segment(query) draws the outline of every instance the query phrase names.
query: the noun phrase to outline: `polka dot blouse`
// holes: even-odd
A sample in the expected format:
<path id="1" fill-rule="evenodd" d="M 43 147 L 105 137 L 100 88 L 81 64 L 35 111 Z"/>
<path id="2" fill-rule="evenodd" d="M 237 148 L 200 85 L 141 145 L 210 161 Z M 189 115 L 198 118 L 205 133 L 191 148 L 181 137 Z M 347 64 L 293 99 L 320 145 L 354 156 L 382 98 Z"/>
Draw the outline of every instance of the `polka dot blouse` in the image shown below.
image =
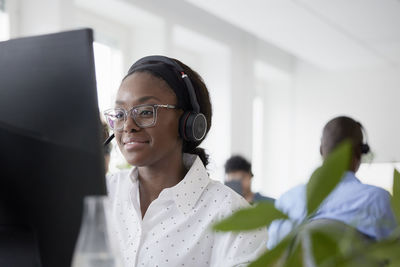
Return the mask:
<path id="1" fill-rule="evenodd" d="M 266 249 L 267 230 L 263 229 L 238 233 L 213 232 L 211 227 L 214 223 L 228 216 L 238 209 L 248 206 L 247 202 L 240 196 L 224 185 L 209 178 L 205 168 L 200 159 L 196 155 L 184 154 L 184 163 L 189 170 L 183 180 L 173 187 L 164 189 L 157 198 L 150 204 L 143 219 L 141 215 L 137 175 L 137 169 L 133 167 L 132 171 L 124 171 L 107 177 L 108 188 L 115 234 L 122 259 L 126 267 L 143 266 L 219 266 L 245 266 L 261 254 Z"/>

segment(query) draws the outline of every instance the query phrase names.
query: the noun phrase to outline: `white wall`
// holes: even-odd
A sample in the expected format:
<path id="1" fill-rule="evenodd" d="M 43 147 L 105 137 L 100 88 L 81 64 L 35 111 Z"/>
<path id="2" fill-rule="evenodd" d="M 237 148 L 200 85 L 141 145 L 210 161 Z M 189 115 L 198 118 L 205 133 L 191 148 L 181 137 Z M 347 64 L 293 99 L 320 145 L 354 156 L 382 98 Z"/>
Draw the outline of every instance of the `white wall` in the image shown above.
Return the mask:
<path id="1" fill-rule="evenodd" d="M 257 77 L 257 94 L 262 96 L 264 100 L 264 111 L 263 140 L 262 144 L 263 150 L 262 159 L 263 165 L 262 180 L 255 176 L 254 181 L 255 188 L 270 196 L 277 197 L 293 186 L 307 181 L 311 174 L 321 163 L 319 148 L 322 129 L 326 122 L 338 115 L 346 115 L 360 121 L 368 133 L 368 142 L 374 154 L 373 162 L 363 163 L 358 173 L 359 177 L 363 182 L 383 187 L 390 191 L 392 186 L 393 167 L 399 166 L 400 158 L 400 124 L 398 118 L 400 111 L 400 68 L 386 67 L 363 69 L 348 69 L 340 71 L 325 70 L 302 61 L 298 61 L 293 75 L 270 75 L 272 69 L 258 66 Z"/>
<path id="2" fill-rule="evenodd" d="M 230 155 L 231 147 L 231 137 L 227 130 L 230 126 L 231 118 L 230 113 L 226 111 L 231 109 L 230 60 L 231 56 L 229 47 L 208 37 L 186 28 L 179 25 L 174 25 L 172 32 L 172 56 L 181 60 L 194 69 L 202 76 L 208 88 L 213 108 L 212 126 L 207 138 L 201 145 L 207 152 L 210 156 L 210 163 L 207 168 L 214 178 L 222 180 L 224 176 L 222 165 Z"/>
<path id="3" fill-rule="evenodd" d="M 195 68 L 202 74 L 210 88 L 214 110 L 214 126 L 205 145 L 215 159 L 212 167 L 217 179 L 222 180 L 222 170 L 224 159 L 232 153 L 240 153 L 256 163 L 255 189 L 271 196 L 277 197 L 295 184 L 306 181 L 313 170 L 320 164 L 319 143 L 322 128 L 327 121 L 337 115 L 345 114 L 360 120 L 368 131 L 370 144 L 379 162 L 400 161 L 398 136 L 400 128 L 396 121 L 398 112 L 397 101 L 400 96 L 400 70 L 394 67 L 359 70 L 328 71 L 297 60 L 294 56 L 184 1 L 176 0 L 163 1 L 151 0 L 146 1 L 136 0 L 117 1 L 97 0 L 10 0 L 10 35 L 14 37 L 51 32 L 85 26 L 94 27 L 95 39 L 122 51 L 122 70 L 126 70 L 133 61 L 147 54 L 164 54 L 176 56 Z M 262 99 L 263 113 L 262 137 L 260 143 L 254 143 L 252 112 L 254 97 Z M 375 174 L 367 179 L 377 184 L 381 183 Z M 380 172 L 370 171 L 365 167 L 362 174 Z M 384 173 L 392 173 L 386 169 L 391 165 L 386 165 Z M 262 148 L 253 153 L 257 145 Z M 386 189 L 389 182 L 384 182 Z M 181 34 L 185 31 L 190 34 Z"/>
<path id="4" fill-rule="evenodd" d="M 367 131 L 369 139 L 368 141 L 375 155 L 374 162 L 400 162 L 400 156 L 400 125 L 398 121 L 398 116 L 400 109 L 398 102 L 400 98 L 400 69 L 392 67 L 360 70 L 327 71 L 304 63 L 299 62 L 295 74 L 294 101 L 293 111 L 294 127 L 292 135 L 294 139 L 293 153 L 295 160 L 293 166 L 292 183 L 296 183 L 307 179 L 314 168 L 320 164 L 319 145 L 322 129 L 326 122 L 337 115 L 347 115 L 361 122 Z M 388 188 L 387 182 L 381 183 L 380 178 L 376 177 L 376 183 Z"/>
<path id="5" fill-rule="evenodd" d="M 164 18 L 169 23 L 183 26 L 188 29 L 215 41 L 229 49 L 229 64 L 228 68 L 229 74 L 229 92 L 224 96 L 212 99 L 215 107 L 220 104 L 229 108 L 224 102 L 226 99 L 230 99 L 230 109 L 224 110 L 226 116 L 220 115 L 213 118 L 221 118 L 221 120 L 213 121 L 215 126 L 218 122 L 224 126 L 228 120 L 229 123 L 228 127 L 221 127 L 219 131 L 223 131 L 226 137 L 223 142 L 230 139 L 229 151 L 224 152 L 227 156 L 232 153 L 241 153 L 251 160 L 252 154 L 252 120 L 250 117 L 255 90 L 256 77 L 253 67 L 255 60 L 262 60 L 285 72 L 290 72 L 293 70 L 294 60 L 293 56 L 275 46 L 261 40 L 256 37 L 185 1 L 176 0 L 162 1 L 155 0 L 151 1 L 129 0 L 128 2 L 149 12 Z M 218 58 L 209 58 L 209 69 L 213 69 L 213 65 L 218 66 Z M 224 162 L 222 159 L 217 161 L 217 169 L 221 169 Z M 194 43 L 186 46 L 188 50 L 197 45 Z M 214 144 L 219 142 L 217 139 L 210 143 Z M 220 90 L 210 86 L 210 90 Z M 221 179 L 219 173 L 216 178 Z M 218 149 L 225 149 L 223 146 Z"/>
<path id="6" fill-rule="evenodd" d="M 75 20 L 75 13 L 73 9 L 73 1 L 59 0 L 37 0 L 33 1 L 27 0 L 8 0 L 6 4 L 10 13 L 10 34 L 12 38 L 17 37 L 49 33 L 67 29 L 70 28 Z"/>
<path id="7" fill-rule="evenodd" d="M 209 169 L 215 179 L 223 180 L 223 164 L 231 153 L 241 153 L 251 160 L 253 144 L 252 121 L 251 115 L 253 100 L 256 95 L 256 77 L 253 66 L 256 60 L 264 61 L 286 72 L 292 72 L 294 59 L 290 54 L 224 21 L 185 1 L 176 0 L 162 1 L 153 0 L 145 1 L 128 0 L 124 1 L 90 0 L 12 0 L 13 4 L 11 23 L 11 36 L 15 37 L 52 32 L 80 27 L 92 27 L 95 31 L 95 40 L 121 52 L 124 71 L 140 57 L 151 54 L 163 54 L 176 56 L 199 71 L 209 86 L 214 108 L 213 128 L 204 144 L 212 156 L 212 164 Z M 189 37 L 178 30 L 183 28 L 193 34 Z M 264 166 L 262 166 L 259 177 L 263 177 Z M 99 94 L 109 95 L 103 89 Z M 108 99 L 100 103 L 108 103 L 112 100 Z M 264 183 L 260 182 L 261 189 Z"/>

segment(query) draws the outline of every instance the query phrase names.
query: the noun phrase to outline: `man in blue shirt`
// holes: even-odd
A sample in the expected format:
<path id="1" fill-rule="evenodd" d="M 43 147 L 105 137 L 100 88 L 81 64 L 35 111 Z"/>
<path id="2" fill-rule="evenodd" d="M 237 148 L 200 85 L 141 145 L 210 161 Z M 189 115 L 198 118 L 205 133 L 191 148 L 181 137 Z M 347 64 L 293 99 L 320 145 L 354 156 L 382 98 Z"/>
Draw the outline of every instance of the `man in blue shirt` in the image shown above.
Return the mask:
<path id="1" fill-rule="evenodd" d="M 324 128 L 321 141 L 320 152 L 324 159 L 340 143 L 346 138 L 352 141 L 354 150 L 352 159 L 349 170 L 345 173 L 341 181 L 331 193 L 324 201 L 311 220 L 322 219 L 330 219 L 340 221 L 355 228 L 363 234 L 373 239 L 378 240 L 389 236 L 397 225 L 394 215 L 391 209 L 389 193 L 383 189 L 375 186 L 362 184 L 355 175 L 360 166 L 362 154 L 369 152 L 369 145 L 363 142 L 363 129 L 360 123 L 348 117 L 337 117 L 329 121 Z M 307 212 L 306 203 L 306 185 L 300 185 L 290 190 L 284 194 L 275 202 L 275 207 L 289 215 L 289 220 L 277 220 L 273 221 L 268 230 L 269 238 L 267 244 L 268 248 L 272 248 L 290 232 L 295 227 L 304 221 Z"/>
<path id="2" fill-rule="evenodd" d="M 226 173 L 225 185 L 230 187 L 239 194 L 243 196 L 249 203 L 253 203 L 265 201 L 274 203 L 274 199 L 263 195 L 257 192 L 256 193 L 252 192 L 251 187 L 251 182 L 253 175 L 251 168 L 251 163 L 243 157 L 239 155 L 234 155 L 227 160 L 225 164 L 225 175 Z"/>

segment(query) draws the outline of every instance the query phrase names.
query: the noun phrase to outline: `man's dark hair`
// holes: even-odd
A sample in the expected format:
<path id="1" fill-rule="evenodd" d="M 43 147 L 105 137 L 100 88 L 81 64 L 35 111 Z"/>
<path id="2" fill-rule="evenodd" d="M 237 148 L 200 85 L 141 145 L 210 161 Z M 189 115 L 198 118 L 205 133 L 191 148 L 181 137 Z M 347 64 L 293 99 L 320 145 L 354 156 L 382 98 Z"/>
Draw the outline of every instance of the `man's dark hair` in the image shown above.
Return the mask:
<path id="1" fill-rule="evenodd" d="M 349 117 L 344 116 L 340 116 L 334 118 L 327 123 L 323 129 L 323 133 L 321 145 L 323 148 L 326 154 L 331 153 L 343 140 L 348 139 L 353 143 L 354 154 L 357 158 L 361 158 L 361 145 L 363 141 L 363 136 L 360 123 Z"/>
<path id="2" fill-rule="evenodd" d="M 239 155 L 234 155 L 227 160 L 225 164 L 225 173 L 228 173 L 236 171 L 244 171 L 249 173 L 253 176 L 251 169 L 251 163 L 248 161 L 243 157 Z"/>

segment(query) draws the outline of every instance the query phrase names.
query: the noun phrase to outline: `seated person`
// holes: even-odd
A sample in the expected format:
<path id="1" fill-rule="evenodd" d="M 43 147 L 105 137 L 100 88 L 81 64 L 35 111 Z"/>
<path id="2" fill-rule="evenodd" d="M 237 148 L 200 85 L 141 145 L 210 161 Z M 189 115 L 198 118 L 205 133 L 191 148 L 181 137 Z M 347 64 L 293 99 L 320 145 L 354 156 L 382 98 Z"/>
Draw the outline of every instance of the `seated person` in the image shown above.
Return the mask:
<path id="1" fill-rule="evenodd" d="M 352 140 L 354 150 L 352 159 L 349 170 L 345 173 L 341 181 L 331 193 L 324 201 L 311 220 L 322 219 L 331 219 L 340 221 L 354 227 L 363 234 L 375 240 L 379 240 L 383 238 L 388 237 L 397 225 L 394 215 L 391 209 L 390 199 L 390 195 L 385 189 L 370 185 L 362 184 L 355 175 L 361 163 L 361 157 L 363 153 L 368 153 L 369 149 L 368 145 L 363 143 L 363 130 L 360 123 L 348 117 L 337 117 L 329 121 L 324 128 L 321 141 L 320 152 L 323 158 L 326 158 L 328 154 L 334 150 L 336 146 L 346 139 Z M 268 248 L 272 248 L 290 232 L 295 227 L 304 221 L 307 212 L 306 207 L 306 185 L 300 185 L 290 190 L 284 194 L 275 202 L 275 206 L 289 216 L 289 220 L 276 220 L 272 222 L 268 230 L 269 238 L 267 244 Z"/>
<path id="2" fill-rule="evenodd" d="M 128 163 L 134 166 L 131 170 L 118 172 L 107 177 L 108 189 L 116 231 L 115 232 L 125 266 L 242 266 L 255 259 L 265 250 L 266 230 L 260 229 L 255 231 L 239 233 L 229 233 L 215 232 L 211 229 L 213 224 L 232 214 L 236 210 L 248 206 L 247 202 L 224 185 L 209 178 L 207 170 L 208 156 L 199 146 L 211 127 L 212 108 L 208 90 L 200 75 L 178 60 L 161 56 L 149 56 L 141 59 L 133 64 L 122 81 L 116 97 L 115 107 L 105 112 L 109 125 L 113 129 L 118 146 Z"/>
<path id="3" fill-rule="evenodd" d="M 275 202 L 273 198 L 267 197 L 257 192 L 256 193 L 252 192 L 251 187 L 251 182 L 253 175 L 251 168 L 251 163 L 243 157 L 239 155 L 235 155 L 228 159 L 225 164 L 225 173 L 226 175 L 225 184 L 230 187 L 245 198 L 249 203 L 253 203 L 263 201 Z"/>

